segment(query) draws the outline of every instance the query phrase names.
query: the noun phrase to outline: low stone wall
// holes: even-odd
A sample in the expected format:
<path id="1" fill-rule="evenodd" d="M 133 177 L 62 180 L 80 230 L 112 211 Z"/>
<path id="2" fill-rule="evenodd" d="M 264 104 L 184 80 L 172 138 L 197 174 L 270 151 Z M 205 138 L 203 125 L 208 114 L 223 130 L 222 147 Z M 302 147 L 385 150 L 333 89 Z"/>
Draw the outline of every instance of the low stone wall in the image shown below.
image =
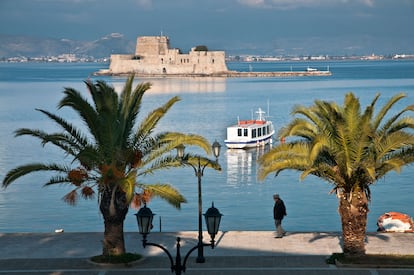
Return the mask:
<path id="1" fill-rule="evenodd" d="M 311 76 L 330 76 L 333 74 L 329 71 L 309 71 L 311 72 L 305 71 L 280 71 L 278 72 L 229 72 L 225 73 L 226 78 L 227 77 L 292 77 Z"/>
<path id="2" fill-rule="evenodd" d="M 330 76 L 333 74 L 329 71 L 310 71 L 312 72 L 304 71 L 290 71 L 268 72 L 246 72 L 229 71 L 225 72 L 221 72 L 209 74 L 195 74 L 191 73 L 169 74 L 149 74 L 135 73 L 135 76 L 144 77 L 247 77 L 245 78 L 254 77 L 258 78 L 261 77 L 295 77 L 318 76 Z M 94 73 L 94 75 L 117 76 L 126 76 L 131 73 L 113 73 L 109 70 L 102 70 Z"/>

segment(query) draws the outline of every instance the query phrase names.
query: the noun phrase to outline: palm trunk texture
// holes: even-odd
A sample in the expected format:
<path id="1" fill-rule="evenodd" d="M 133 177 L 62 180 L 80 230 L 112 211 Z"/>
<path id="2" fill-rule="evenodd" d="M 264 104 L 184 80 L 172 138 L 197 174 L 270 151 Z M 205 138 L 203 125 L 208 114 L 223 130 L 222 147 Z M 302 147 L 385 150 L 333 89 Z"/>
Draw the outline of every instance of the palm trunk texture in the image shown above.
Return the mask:
<path id="1" fill-rule="evenodd" d="M 102 254 L 107 256 L 112 255 L 120 255 L 125 253 L 124 230 L 123 231 L 124 222 L 126 215 L 128 211 L 128 205 L 126 201 L 125 193 L 117 188 L 114 192 L 113 188 L 107 188 L 107 190 L 103 191 L 100 206 L 100 210 L 103 216 L 105 228 L 103 244 L 103 250 Z"/>
<path id="2" fill-rule="evenodd" d="M 362 191 L 354 191 L 352 194 L 352 199 L 349 199 L 351 195 L 349 193 L 339 196 L 339 213 L 341 217 L 342 227 L 343 249 L 343 253 L 347 256 L 358 256 L 365 255 L 365 243 L 367 219 L 368 207 L 367 199 L 365 193 Z"/>

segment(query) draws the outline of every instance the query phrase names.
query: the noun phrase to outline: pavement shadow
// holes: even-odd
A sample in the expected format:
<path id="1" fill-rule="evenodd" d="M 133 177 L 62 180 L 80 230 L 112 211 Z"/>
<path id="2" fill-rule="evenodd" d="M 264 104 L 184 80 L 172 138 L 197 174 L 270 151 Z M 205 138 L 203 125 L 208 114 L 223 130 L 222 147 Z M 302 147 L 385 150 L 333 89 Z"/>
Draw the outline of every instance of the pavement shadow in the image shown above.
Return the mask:
<path id="1" fill-rule="evenodd" d="M 336 238 L 336 237 L 340 238 L 341 236 L 341 234 L 337 232 L 312 232 L 312 236 L 313 235 L 309 240 L 310 243 L 323 239 L 330 238 Z M 305 233 L 303 232 L 289 232 L 289 236 L 292 235 L 301 235 Z"/>
<path id="2" fill-rule="evenodd" d="M 376 233 L 371 232 L 366 234 L 366 241 L 368 244 L 368 238 L 376 238 L 383 241 L 390 241 L 391 238 L 384 233 L 380 233 L 374 232 Z M 393 234 L 391 233 L 386 233 L 389 234 Z"/>

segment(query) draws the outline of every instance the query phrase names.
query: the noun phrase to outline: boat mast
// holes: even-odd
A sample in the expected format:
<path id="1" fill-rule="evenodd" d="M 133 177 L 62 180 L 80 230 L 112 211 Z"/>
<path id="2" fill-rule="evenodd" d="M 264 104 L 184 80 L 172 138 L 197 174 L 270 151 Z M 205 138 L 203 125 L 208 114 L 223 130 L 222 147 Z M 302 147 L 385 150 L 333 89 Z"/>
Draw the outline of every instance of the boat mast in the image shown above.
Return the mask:
<path id="1" fill-rule="evenodd" d="M 270 117 L 270 113 L 269 106 L 270 104 L 268 99 L 267 102 L 267 117 Z"/>
<path id="2" fill-rule="evenodd" d="M 257 120 L 262 121 L 266 120 L 265 119 L 263 114 L 265 114 L 264 110 L 263 112 L 261 108 L 259 108 L 258 111 L 255 112 L 258 114 L 258 118 Z"/>

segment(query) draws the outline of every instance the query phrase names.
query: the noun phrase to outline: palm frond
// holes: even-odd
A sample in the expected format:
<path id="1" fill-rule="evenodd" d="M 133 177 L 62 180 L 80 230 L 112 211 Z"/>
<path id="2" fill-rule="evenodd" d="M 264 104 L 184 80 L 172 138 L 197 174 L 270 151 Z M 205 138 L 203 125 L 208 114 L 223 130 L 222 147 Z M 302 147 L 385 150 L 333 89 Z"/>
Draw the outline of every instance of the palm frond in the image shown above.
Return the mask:
<path id="1" fill-rule="evenodd" d="M 71 169 L 66 166 L 59 165 L 55 164 L 51 164 L 33 163 L 34 164 L 29 164 L 20 166 L 13 169 L 8 172 L 5 177 L 2 184 L 5 189 L 8 186 L 14 181 L 21 177 L 34 172 L 46 171 L 50 171 L 66 173 L 70 171 L 70 170 Z"/>
<path id="2" fill-rule="evenodd" d="M 137 184 L 137 187 L 142 189 L 144 190 L 148 190 L 151 195 L 151 197 L 157 197 L 161 198 L 171 205 L 178 209 L 182 208 L 181 207 L 181 203 L 183 203 L 187 202 L 183 195 L 176 189 L 170 185 L 168 184 L 163 184 L 159 183 L 155 184 L 144 184 L 140 183 L 142 184 Z"/>
<path id="3" fill-rule="evenodd" d="M 139 171 L 137 175 L 137 176 L 150 175 L 154 174 L 156 171 L 165 170 L 182 166 L 182 164 L 180 160 L 175 156 L 168 155 L 166 156 L 161 156 L 150 162 L 145 162 L 143 166 Z"/>
<path id="4" fill-rule="evenodd" d="M 318 130 L 315 126 L 315 125 L 304 119 L 300 118 L 295 118 L 293 121 L 286 126 L 281 128 L 278 133 L 278 136 L 284 137 L 291 136 L 295 136 L 309 140 L 311 140 L 318 134 Z"/>
<path id="5" fill-rule="evenodd" d="M 47 111 L 40 109 L 36 109 L 44 114 L 54 121 L 66 131 L 75 140 L 79 145 L 86 146 L 88 143 L 88 139 L 75 127 L 62 118 Z"/>
<path id="6" fill-rule="evenodd" d="M 29 135 L 33 137 L 40 138 L 42 146 L 44 146 L 49 143 L 50 143 L 61 149 L 65 154 L 75 156 L 83 149 L 83 145 L 78 143 L 76 139 L 71 135 L 63 133 L 57 133 L 49 134 L 40 130 L 23 128 L 22 128 L 15 131 L 15 137 L 20 136 Z"/>
<path id="7" fill-rule="evenodd" d="M 382 130 L 380 134 L 388 135 L 397 132 L 404 130 L 410 130 L 408 129 L 414 130 L 414 118 L 410 117 L 404 117 L 398 120 L 393 118 L 388 121 L 386 126 L 385 126 L 380 130 Z M 398 115 L 394 116 L 397 117 Z"/>
<path id="8" fill-rule="evenodd" d="M 304 171 L 309 166 L 310 162 L 308 155 L 310 148 L 308 143 L 303 142 L 301 143 L 286 143 L 275 147 L 270 150 L 259 158 L 258 163 L 259 161 L 258 179 L 263 180 L 268 174 L 275 172 L 277 176 L 277 174 L 284 170 L 288 169 L 292 169 L 300 171 Z"/>
<path id="9" fill-rule="evenodd" d="M 46 186 L 58 184 L 68 184 L 72 185 L 72 184 L 70 180 L 67 176 L 63 176 L 58 175 L 54 176 L 53 176 L 43 185 Z"/>
<path id="10" fill-rule="evenodd" d="M 99 132 L 99 127 L 97 113 L 91 104 L 84 98 L 82 96 L 78 91 L 72 88 L 65 88 L 64 92 L 65 96 L 58 104 L 58 108 L 69 107 L 73 109 L 81 118 L 84 121 L 88 128 L 87 128 L 94 137 L 97 137 Z M 85 82 L 90 89 L 93 85 L 89 82 Z"/>
<path id="11" fill-rule="evenodd" d="M 171 145 L 172 148 L 176 148 L 179 144 L 190 146 L 195 146 L 200 148 L 203 149 L 206 154 L 209 155 L 212 153 L 212 148 L 210 143 L 203 136 L 192 134 L 185 134 L 177 132 L 167 132 L 165 133 L 161 133 L 159 136 L 159 141 L 161 145 L 167 144 Z"/>
<path id="12" fill-rule="evenodd" d="M 156 109 L 149 113 L 147 117 L 145 118 L 136 132 L 135 139 L 134 143 L 138 143 L 143 136 L 144 140 L 147 136 L 151 134 L 158 123 L 164 116 L 167 112 L 176 102 L 180 101 L 180 98 L 176 96 L 167 101 L 164 105 Z"/>
<path id="13" fill-rule="evenodd" d="M 125 178 L 121 181 L 119 185 L 120 185 L 121 189 L 125 192 L 127 201 L 129 204 L 132 200 L 135 192 L 135 183 L 137 174 L 135 170 L 127 174 Z"/>
<path id="14" fill-rule="evenodd" d="M 379 127 L 383 121 L 383 120 L 391 108 L 400 100 L 407 96 L 403 93 L 399 93 L 391 98 L 388 102 L 386 102 L 376 116 L 373 121 L 373 128 L 375 129 L 379 129 Z M 386 124 L 391 125 L 393 120 L 397 119 L 400 116 L 398 115 L 390 119 Z M 377 97 L 373 100 L 376 101 L 379 95 L 378 94 Z M 387 128 L 387 126 L 384 127 Z"/>
<path id="15" fill-rule="evenodd" d="M 157 135 L 153 137 L 149 153 L 146 158 L 146 162 L 149 162 L 161 156 L 166 153 L 169 153 L 176 150 L 177 146 L 181 145 L 194 146 L 200 148 L 204 150 L 206 154 L 211 155 L 212 151 L 210 143 L 203 137 L 199 135 L 191 134 L 186 134 L 175 132 L 165 132 Z"/>
<path id="16" fill-rule="evenodd" d="M 144 93 L 151 87 L 151 83 L 144 83 L 137 85 L 132 93 L 132 86 L 134 77 L 132 74 L 128 79 L 125 85 L 120 97 L 118 118 L 119 122 L 119 142 L 125 142 L 124 148 L 125 147 L 129 146 L 125 143 L 130 140 L 135 125 L 136 119 L 139 113 Z"/>
<path id="17" fill-rule="evenodd" d="M 111 116 L 118 112 L 118 95 L 113 87 L 109 85 L 103 81 L 99 80 L 94 84 L 91 82 L 87 82 L 88 87 L 90 91 L 95 105 L 95 109 L 98 114 L 98 117 L 102 117 Z"/>
<path id="18" fill-rule="evenodd" d="M 199 167 L 197 166 L 204 167 L 208 167 L 214 169 L 218 171 L 221 171 L 221 167 L 219 163 L 216 161 L 199 155 L 193 154 L 185 154 L 181 162 L 182 166 L 186 166 Z"/>

